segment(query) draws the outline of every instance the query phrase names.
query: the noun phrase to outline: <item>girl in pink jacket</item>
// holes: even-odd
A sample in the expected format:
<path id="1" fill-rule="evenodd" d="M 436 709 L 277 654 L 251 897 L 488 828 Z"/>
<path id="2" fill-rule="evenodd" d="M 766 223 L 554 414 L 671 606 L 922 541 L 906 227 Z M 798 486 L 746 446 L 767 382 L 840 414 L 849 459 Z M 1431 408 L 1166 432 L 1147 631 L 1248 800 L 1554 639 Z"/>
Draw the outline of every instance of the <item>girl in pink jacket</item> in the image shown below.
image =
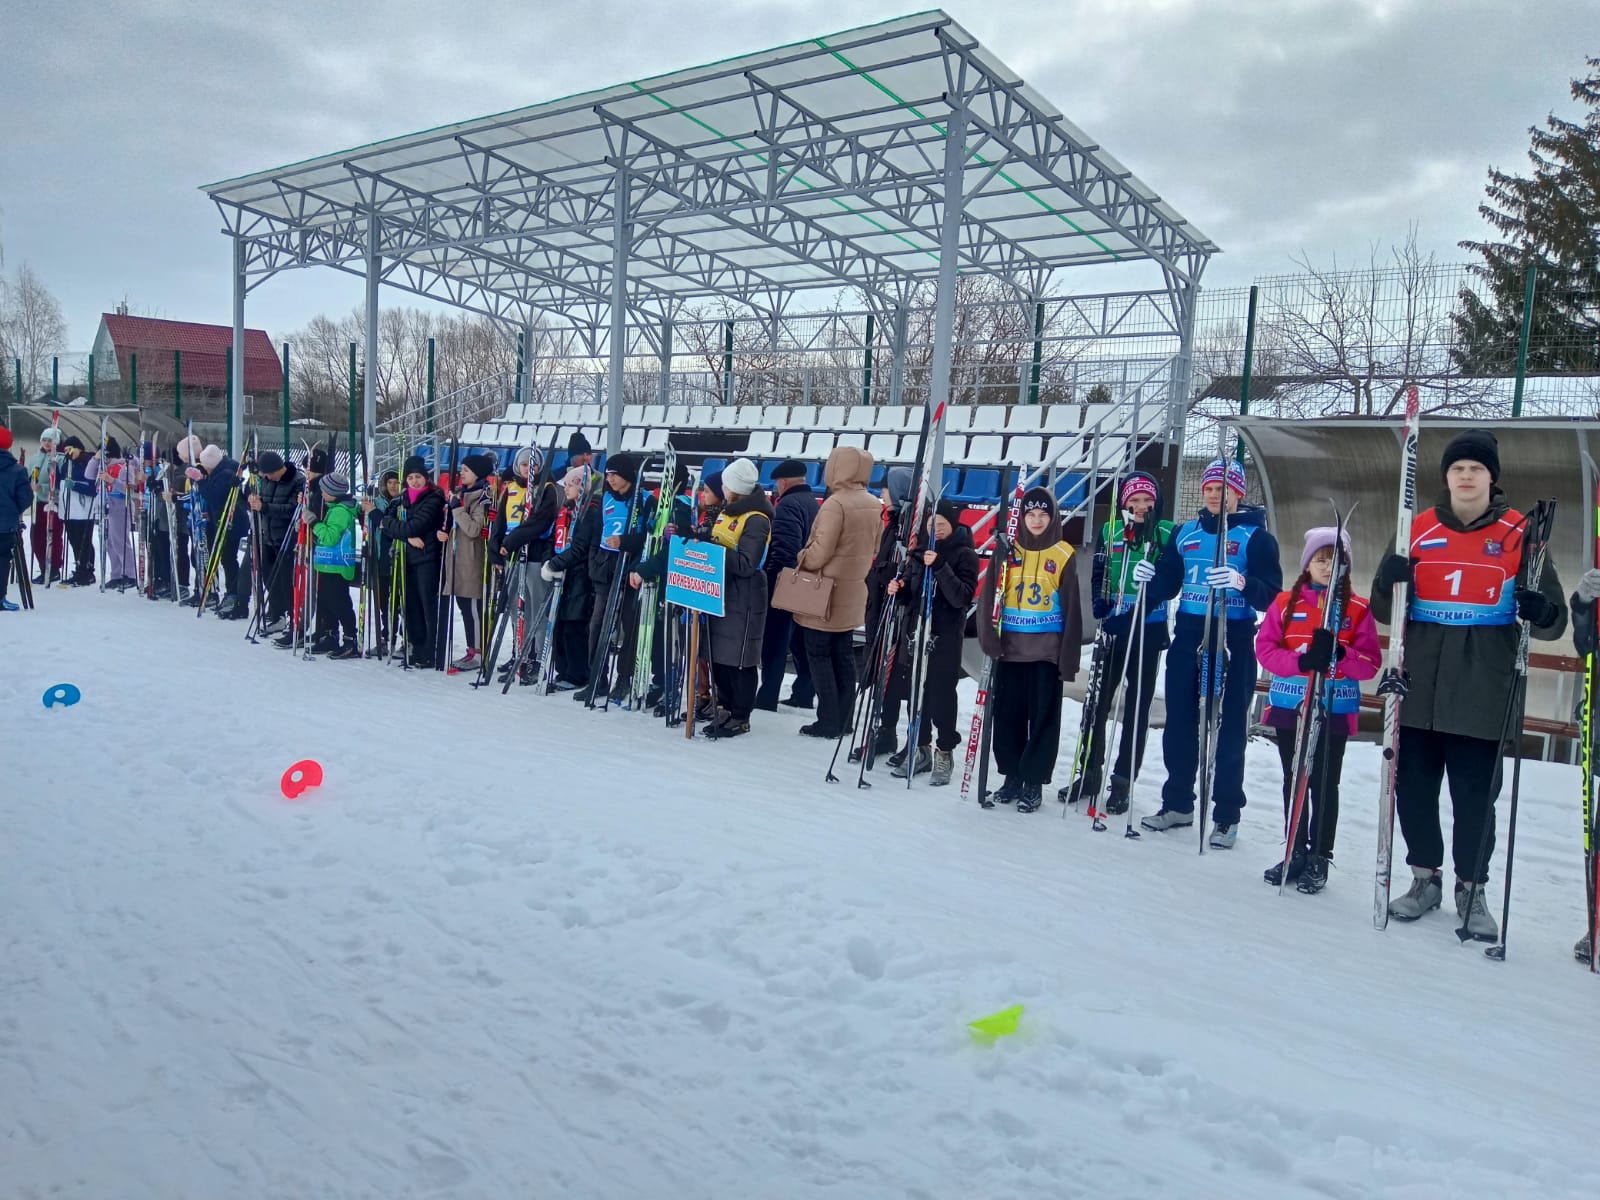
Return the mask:
<path id="1" fill-rule="evenodd" d="M 1271 677 L 1265 721 L 1274 731 L 1285 776 L 1283 795 L 1286 824 L 1290 807 L 1296 730 L 1309 675 L 1317 671 L 1330 672 L 1333 683 L 1323 738 L 1316 751 L 1308 797 L 1296 830 L 1285 882 L 1296 881 L 1298 890 L 1311 895 L 1325 887 L 1336 833 L 1342 763 L 1348 738 L 1356 732 L 1360 698 L 1359 683 L 1377 675 L 1382 660 L 1375 622 L 1364 598 L 1348 593 L 1338 634 L 1322 630 L 1323 608 L 1334 567 L 1336 528 L 1329 526 L 1310 529 L 1305 536 L 1300 574 L 1289 591 L 1281 592 L 1265 614 L 1256 637 L 1256 656 Z M 1264 872 L 1265 881 L 1277 887 L 1284 867 L 1281 858 Z M 1351 550 L 1347 533 L 1343 543 L 1347 558 Z"/>

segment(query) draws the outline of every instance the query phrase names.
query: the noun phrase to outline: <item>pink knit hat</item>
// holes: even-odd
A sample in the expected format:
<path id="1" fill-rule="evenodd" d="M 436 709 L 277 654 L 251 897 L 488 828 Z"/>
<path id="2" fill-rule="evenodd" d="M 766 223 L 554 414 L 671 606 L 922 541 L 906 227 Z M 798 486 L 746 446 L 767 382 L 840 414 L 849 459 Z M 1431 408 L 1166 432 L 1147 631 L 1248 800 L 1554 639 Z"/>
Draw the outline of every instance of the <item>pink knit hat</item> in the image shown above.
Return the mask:
<path id="1" fill-rule="evenodd" d="M 1341 541 L 1347 558 L 1352 554 L 1351 543 L 1348 531 L 1344 531 L 1341 539 L 1336 526 L 1322 526 L 1309 529 L 1305 535 L 1304 545 L 1300 561 L 1300 570 L 1304 574 L 1313 556 L 1321 549 L 1334 547 L 1336 539 Z"/>

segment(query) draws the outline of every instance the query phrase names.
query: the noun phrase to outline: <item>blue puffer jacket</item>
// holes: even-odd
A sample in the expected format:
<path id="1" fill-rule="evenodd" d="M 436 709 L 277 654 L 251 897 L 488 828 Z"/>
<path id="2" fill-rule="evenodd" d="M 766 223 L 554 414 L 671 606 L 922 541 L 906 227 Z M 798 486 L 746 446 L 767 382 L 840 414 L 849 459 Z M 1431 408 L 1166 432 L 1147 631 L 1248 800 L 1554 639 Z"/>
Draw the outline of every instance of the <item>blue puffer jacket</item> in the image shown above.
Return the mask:
<path id="1" fill-rule="evenodd" d="M 818 498 L 808 485 L 801 484 L 789 490 L 777 501 L 771 529 L 771 541 L 765 570 L 774 582 L 781 570 L 795 565 L 799 554 L 809 539 L 819 508 Z"/>
<path id="2" fill-rule="evenodd" d="M 9 451 L 0 449 L 0 535 L 12 535 L 18 531 L 22 514 L 31 510 L 33 498 L 31 485 L 26 471 Z"/>

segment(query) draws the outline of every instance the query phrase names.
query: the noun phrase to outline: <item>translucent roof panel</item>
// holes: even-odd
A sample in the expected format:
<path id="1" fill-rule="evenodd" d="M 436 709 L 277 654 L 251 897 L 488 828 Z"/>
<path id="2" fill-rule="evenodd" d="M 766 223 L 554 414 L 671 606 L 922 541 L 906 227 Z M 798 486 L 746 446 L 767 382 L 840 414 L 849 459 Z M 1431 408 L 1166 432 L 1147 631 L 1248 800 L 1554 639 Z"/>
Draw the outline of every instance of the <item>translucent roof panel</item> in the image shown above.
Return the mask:
<path id="1" fill-rule="evenodd" d="M 942 12 L 935 10 L 703 66 L 416 133 L 205 186 L 234 234 L 245 240 L 247 276 L 320 263 L 358 270 L 373 240 L 388 283 L 411 287 L 435 274 L 477 289 L 479 302 L 512 309 L 592 302 L 608 294 L 615 231 L 624 230 L 629 304 L 638 311 L 671 310 L 689 300 L 729 295 L 754 304 L 800 288 L 855 286 L 887 298 L 902 296 L 938 270 L 947 145 L 955 116 L 964 113 L 963 212 L 959 269 L 1005 274 L 1038 295 L 1066 267 L 1131 261 L 1156 262 L 1176 282 L 1195 282 L 1214 246 Z"/>

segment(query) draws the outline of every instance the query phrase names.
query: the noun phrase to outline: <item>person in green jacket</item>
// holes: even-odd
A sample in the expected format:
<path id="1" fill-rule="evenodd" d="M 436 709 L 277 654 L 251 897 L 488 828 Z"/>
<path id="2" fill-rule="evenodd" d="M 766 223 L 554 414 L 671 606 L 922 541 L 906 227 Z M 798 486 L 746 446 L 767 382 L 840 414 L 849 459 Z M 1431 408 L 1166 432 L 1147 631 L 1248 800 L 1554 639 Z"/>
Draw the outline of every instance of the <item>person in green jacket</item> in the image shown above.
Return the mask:
<path id="1" fill-rule="evenodd" d="M 325 511 L 321 520 L 316 520 L 308 510 L 303 518 L 310 526 L 315 545 L 313 564 L 316 582 L 316 626 L 312 647 L 313 652 L 326 654 L 331 659 L 347 659 L 360 657 L 356 618 L 349 591 L 358 561 L 356 538 L 357 513 L 346 477 L 334 471 L 320 477 L 317 482 L 324 498 Z"/>
<path id="2" fill-rule="evenodd" d="M 1153 575 L 1155 562 L 1173 536 L 1174 524 L 1162 518 L 1162 494 L 1155 477 L 1136 470 L 1122 480 L 1118 490 L 1119 519 L 1109 520 L 1102 528 L 1092 572 L 1093 613 L 1106 637 L 1107 673 L 1099 689 L 1095 710 L 1090 717 L 1080 770 L 1072 783 L 1058 792 L 1058 799 L 1074 805 L 1083 797 L 1097 803 L 1102 790 L 1106 745 L 1106 727 L 1120 679 L 1123 701 L 1120 741 L 1112 771 L 1106 811 L 1111 814 L 1127 813 L 1131 783 L 1143 758 L 1148 731 L 1148 721 L 1161 655 L 1170 643 L 1166 605 L 1146 605 L 1137 613 L 1141 584 Z M 1141 641 L 1138 622 L 1144 625 Z"/>

